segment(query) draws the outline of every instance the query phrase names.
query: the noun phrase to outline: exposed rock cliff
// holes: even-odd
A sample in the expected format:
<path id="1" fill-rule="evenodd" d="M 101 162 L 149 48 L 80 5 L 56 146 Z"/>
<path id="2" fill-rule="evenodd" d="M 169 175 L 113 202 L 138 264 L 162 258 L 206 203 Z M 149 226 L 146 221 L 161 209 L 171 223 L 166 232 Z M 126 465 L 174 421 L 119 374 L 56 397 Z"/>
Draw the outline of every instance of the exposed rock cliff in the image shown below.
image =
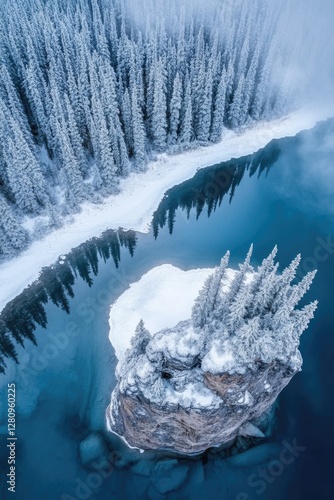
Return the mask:
<path id="1" fill-rule="evenodd" d="M 262 434 L 251 424 L 271 406 L 281 391 L 301 368 L 302 359 L 298 349 L 300 336 L 313 316 L 317 303 L 313 303 L 300 310 L 294 309 L 311 284 L 315 273 L 310 273 L 298 284 L 292 284 L 301 257 L 296 258 L 282 274 L 278 275 L 274 260 L 276 253 L 276 248 L 255 272 L 250 265 L 251 250 L 237 273 L 228 270 L 228 254 L 222 260 L 221 265 L 208 278 L 194 305 L 191 319 L 179 323 L 174 328 L 164 329 L 152 336 L 141 321 L 132 340 L 132 344 L 118 370 L 118 381 L 107 410 L 107 423 L 110 430 L 124 437 L 130 445 L 144 449 L 170 449 L 183 453 L 198 453 L 210 447 L 231 442 L 238 435 Z"/>

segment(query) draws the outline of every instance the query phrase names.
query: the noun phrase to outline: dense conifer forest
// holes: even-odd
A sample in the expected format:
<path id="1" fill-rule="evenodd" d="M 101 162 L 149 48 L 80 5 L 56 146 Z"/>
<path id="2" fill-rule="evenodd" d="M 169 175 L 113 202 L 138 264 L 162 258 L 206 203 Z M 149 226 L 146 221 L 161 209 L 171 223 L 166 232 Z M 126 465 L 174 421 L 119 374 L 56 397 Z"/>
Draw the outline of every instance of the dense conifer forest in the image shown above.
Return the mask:
<path id="1" fill-rule="evenodd" d="M 79 209 L 85 199 L 98 203 L 103 197 L 117 192 L 119 179 L 134 171 L 143 171 L 149 159 L 161 151 L 175 152 L 220 140 L 225 128 L 235 129 L 259 120 L 280 116 L 292 108 L 300 83 L 289 70 L 296 55 L 284 42 L 284 33 L 288 20 L 288 9 L 257 0 L 253 2 L 219 2 L 208 8 L 200 2 L 191 1 L 185 6 L 174 0 L 165 5 L 161 0 L 146 0 L 141 8 L 130 0 L 81 0 L 77 1 L 55 0 L 4 0 L 0 22 L 0 257 L 5 258 L 16 254 L 44 232 L 61 225 L 66 215 Z M 32 216 L 39 222 L 31 227 Z"/>

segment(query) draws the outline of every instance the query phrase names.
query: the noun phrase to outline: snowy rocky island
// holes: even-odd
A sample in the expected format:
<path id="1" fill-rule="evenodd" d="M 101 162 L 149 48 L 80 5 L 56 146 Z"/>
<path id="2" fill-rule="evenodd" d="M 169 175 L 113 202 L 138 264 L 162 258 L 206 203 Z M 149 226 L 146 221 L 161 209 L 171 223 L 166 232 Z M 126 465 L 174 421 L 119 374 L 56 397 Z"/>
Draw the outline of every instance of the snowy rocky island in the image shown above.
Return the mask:
<path id="1" fill-rule="evenodd" d="M 231 443 L 237 436 L 262 435 L 256 424 L 272 405 L 281 391 L 301 368 L 302 358 L 298 348 L 301 334 L 306 329 L 316 310 L 317 301 L 300 308 L 296 308 L 313 281 L 316 272 L 309 273 L 298 283 L 294 283 L 300 259 L 298 255 L 280 275 L 275 261 L 277 247 L 255 271 L 250 263 L 252 246 L 238 272 L 228 268 L 229 252 L 221 261 L 220 266 L 213 270 L 182 271 L 167 264 L 152 270 L 125 292 L 112 307 L 110 317 L 110 337 L 118 357 L 117 382 L 106 415 L 108 429 L 124 438 L 130 446 L 142 449 L 168 449 L 182 453 L 199 453 L 211 447 Z M 142 316 L 136 329 L 132 323 Z"/>

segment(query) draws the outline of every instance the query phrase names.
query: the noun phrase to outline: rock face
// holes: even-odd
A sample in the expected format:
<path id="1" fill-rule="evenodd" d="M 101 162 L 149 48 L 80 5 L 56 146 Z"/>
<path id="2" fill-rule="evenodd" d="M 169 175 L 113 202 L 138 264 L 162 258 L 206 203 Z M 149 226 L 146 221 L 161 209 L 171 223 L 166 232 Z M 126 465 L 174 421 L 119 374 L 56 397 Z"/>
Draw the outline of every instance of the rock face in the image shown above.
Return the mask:
<path id="1" fill-rule="evenodd" d="M 311 304 L 298 311 L 294 309 L 311 284 L 314 274 L 309 274 L 297 285 L 291 285 L 299 262 L 299 257 L 280 275 L 276 275 L 277 267 L 274 263 L 275 251 L 262 263 L 255 274 L 249 263 L 251 251 L 237 273 L 227 269 L 228 256 L 224 257 L 220 266 L 207 280 L 194 306 L 192 319 L 181 322 L 173 328 L 163 330 L 152 336 L 141 322 L 138 326 L 129 350 L 118 372 L 118 381 L 107 410 L 107 425 L 110 430 L 124 437 L 129 445 L 143 449 L 167 449 L 186 454 L 202 452 L 208 448 L 232 442 L 236 436 L 261 436 L 261 431 L 251 424 L 268 410 L 284 387 L 301 368 L 302 359 L 298 349 L 300 336 L 313 316 L 317 303 Z"/>
<path id="2" fill-rule="evenodd" d="M 108 425 L 109 429 L 124 437 L 130 445 L 143 449 L 160 449 L 164 448 L 187 454 L 201 452 L 208 448 L 226 443 L 233 440 L 237 435 L 249 435 L 250 431 L 244 424 L 262 415 L 274 402 L 279 394 L 298 370 L 288 365 L 284 365 L 278 362 L 267 364 L 258 363 L 258 370 L 248 370 L 245 374 L 239 375 L 203 373 L 203 384 L 220 398 L 220 403 L 218 407 L 186 408 L 178 404 L 158 404 L 147 400 L 143 394 L 134 396 L 125 394 L 120 391 L 118 386 L 115 391 L 113 399 L 107 411 Z"/>

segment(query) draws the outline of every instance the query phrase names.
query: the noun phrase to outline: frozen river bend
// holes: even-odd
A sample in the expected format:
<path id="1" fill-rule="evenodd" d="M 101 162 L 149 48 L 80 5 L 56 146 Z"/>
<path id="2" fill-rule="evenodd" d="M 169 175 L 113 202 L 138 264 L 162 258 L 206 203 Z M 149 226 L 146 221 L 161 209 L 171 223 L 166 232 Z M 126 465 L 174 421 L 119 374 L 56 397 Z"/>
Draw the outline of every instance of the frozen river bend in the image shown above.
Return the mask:
<path id="1" fill-rule="evenodd" d="M 278 266 L 275 262 L 276 248 L 255 272 L 250 263 L 252 248 L 237 272 L 228 268 L 229 252 L 222 260 L 220 266 L 213 270 L 197 270 L 184 272 L 167 264 L 153 269 L 132 286 L 112 307 L 110 317 L 110 338 L 120 362 L 117 369 L 118 382 L 107 410 L 107 423 L 110 430 L 122 436 L 132 446 L 144 449 L 168 449 L 183 453 L 199 453 L 213 446 L 232 443 L 237 436 L 263 436 L 258 426 L 260 419 L 272 405 L 281 391 L 301 368 L 302 360 L 298 347 L 300 336 L 307 327 L 317 306 L 316 301 L 300 309 L 296 307 L 312 283 L 315 273 L 309 273 L 297 284 L 292 284 L 300 261 L 299 255 L 281 274 L 277 274 Z M 138 318 L 142 320 L 135 329 L 133 324 Z"/>

